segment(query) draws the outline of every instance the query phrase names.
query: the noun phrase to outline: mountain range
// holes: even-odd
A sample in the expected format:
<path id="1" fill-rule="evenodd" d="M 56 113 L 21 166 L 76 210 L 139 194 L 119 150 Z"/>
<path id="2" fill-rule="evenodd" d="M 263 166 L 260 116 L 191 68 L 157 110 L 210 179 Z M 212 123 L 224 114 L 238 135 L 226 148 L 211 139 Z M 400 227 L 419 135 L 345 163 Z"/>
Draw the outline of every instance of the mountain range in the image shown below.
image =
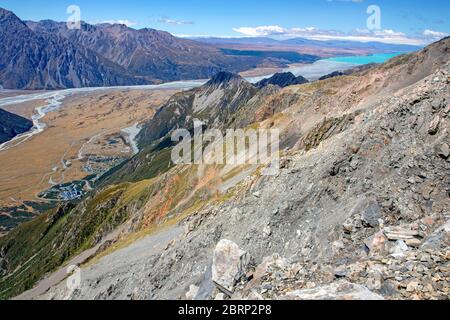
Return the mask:
<path id="1" fill-rule="evenodd" d="M 21 20 L 13 13 L 0 7 L 0 86 L 6 89 L 57 89 L 83 87 L 116 86 L 151 84 L 179 80 L 206 79 L 221 71 L 240 72 L 260 67 L 282 68 L 294 63 L 312 63 L 323 57 L 340 55 L 363 54 L 382 52 L 409 52 L 419 49 L 413 46 L 337 41 L 318 41 L 299 38 L 281 41 L 267 38 L 201 38 L 189 39 L 176 37 L 166 32 L 147 28 L 138 30 L 119 24 L 100 24 L 92 25 L 82 21 L 80 29 L 68 29 L 66 23 L 47 20 L 37 22 Z"/>
<path id="2" fill-rule="evenodd" d="M 103 175 L 81 201 L 63 203 L 0 238 L 0 297 L 9 298 L 31 288 L 45 275 L 64 265 L 75 263 L 82 253 L 94 259 L 82 270 L 84 279 L 79 290 L 69 291 L 64 281 L 47 288 L 48 279 L 40 284 L 44 290 L 35 298 L 58 299 L 297 299 L 313 298 L 321 299 L 381 299 L 444 298 L 448 296 L 447 265 L 448 258 L 449 166 L 450 148 L 448 144 L 450 57 L 449 37 L 415 53 L 398 56 L 385 63 L 319 81 L 285 87 L 269 84 L 260 88 L 231 73 L 221 71 L 202 87 L 175 94 L 144 125 L 138 137 L 139 153 Z M 263 166 L 203 165 L 174 165 L 171 161 L 171 131 L 180 128 L 190 128 L 193 119 L 202 120 L 206 129 L 252 128 L 280 130 L 280 172 L 273 176 L 262 176 Z"/>
<path id="3" fill-rule="evenodd" d="M 191 40 L 178 38 L 166 32 L 146 28 L 138 30 L 119 24 L 103 24 L 93 25 L 83 22 L 80 29 L 68 29 L 66 23 L 45 20 L 40 22 L 22 21 L 12 12 L 0 8 L 0 85 L 6 89 L 55 89 L 81 87 L 140 85 L 187 79 L 206 79 L 221 71 L 239 72 L 262 66 L 272 66 L 283 67 L 290 63 L 316 61 L 318 57 L 310 55 L 295 54 L 288 55 L 278 52 L 270 52 L 256 55 L 228 53 L 215 46 Z"/>

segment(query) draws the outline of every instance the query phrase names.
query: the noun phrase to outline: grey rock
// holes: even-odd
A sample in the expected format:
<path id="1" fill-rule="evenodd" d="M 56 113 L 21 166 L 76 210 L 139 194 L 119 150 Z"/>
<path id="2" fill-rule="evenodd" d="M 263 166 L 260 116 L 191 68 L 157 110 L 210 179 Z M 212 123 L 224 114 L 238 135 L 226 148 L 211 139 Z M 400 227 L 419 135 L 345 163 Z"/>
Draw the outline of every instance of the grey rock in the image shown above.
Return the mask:
<path id="1" fill-rule="evenodd" d="M 381 213 L 381 209 L 380 205 L 376 202 L 373 201 L 368 203 L 367 207 L 362 211 L 362 219 L 364 223 L 374 228 L 379 226 L 379 220 L 382 218 Z"/>

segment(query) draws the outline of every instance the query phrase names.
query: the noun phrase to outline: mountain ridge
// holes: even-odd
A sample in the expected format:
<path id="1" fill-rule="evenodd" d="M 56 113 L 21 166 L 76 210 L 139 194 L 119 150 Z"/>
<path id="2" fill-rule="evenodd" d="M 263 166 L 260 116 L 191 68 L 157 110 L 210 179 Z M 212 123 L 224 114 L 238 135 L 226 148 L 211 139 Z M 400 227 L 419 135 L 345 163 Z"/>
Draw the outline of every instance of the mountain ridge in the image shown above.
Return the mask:
<path id="1" fill-rule="evenodd" d="M 148 81 L 131 76 L 122 68 L 107 60 L 88 49 L 77 47 L 68 40 L 51 34 L 37 34 L 30 29 L 12 12 L 2 9 L 0 13 L 0 49 L 1 53 L 0 58 L 0 82 L 5 89 L 61 89 L 71 87 L 84 87 L 130 85 L 148 84 Z"/>
<path id="2" fill-rule="evenodd" d="M 304 84 L 309 82 L 307 79 L 302 76 L 296 76 L 290 72 L 286 72 L 282 73 L 277 73 L 272 76 L 272 77 L 265 79 L 261 80 L 255 85 L 260 88 L 264 87 L 268 85 L 276 85 L 282 88 L 293 85 L 299 85 Z"/>
<path id="3" fill-rule="evenodd" d="M 0 144 L 4 143 L 12 139 L 16 136 L 23 133 L 28 131 L 33 127 L 33 123 L 30 120 L 6 111 L 0 108 Z"/>

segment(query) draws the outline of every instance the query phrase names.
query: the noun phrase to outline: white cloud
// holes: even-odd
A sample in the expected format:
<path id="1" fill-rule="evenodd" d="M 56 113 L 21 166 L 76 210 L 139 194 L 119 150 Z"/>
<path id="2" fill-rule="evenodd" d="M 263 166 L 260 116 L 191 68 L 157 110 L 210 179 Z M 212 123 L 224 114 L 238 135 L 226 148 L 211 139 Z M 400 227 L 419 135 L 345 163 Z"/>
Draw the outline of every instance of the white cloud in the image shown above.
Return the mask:
<path id="1" fill-rule="evenodd" d="M 258 27 L 253 28 L 251 27 L 247 27 L 233 28 L 233 30 L 239 33 L 243 34 L 247 36 L 263 36 L 278 35 L 286 33 L 286 29 L 283 28 L 279 26 L 260 26 Z"/>
<path id="2" fill-rule="evenodd" d="M 302 29 L 303 28 L 296 28 L 288 29 L 281 27 L 277 25 L 271 26 L 265 26 L 251 27 L 247 27 L 233 28 L 234 31 L 242 34 L 248 36 L 266 36 L 281 35 L 294 34 L 306 32 L 311 32 L 317 29 L 313 28 L 315 27 L 310 27 Z"/>
<path id="3" fill-rule="evenodd" d="M 447 36 L 448 36 L 448 34 L 443 32 L 436 31 L 428 29 L 427 29 L 423 31 L 423 36 L 433 38 L 443 38 Z"/>
<path id="4" fill-rule="evenodd" d="M 425 30 L 423 34 L 419 36 L 409 36 L 402 32 L 400 32 L 390 29 L 376 30 L 358 29 L 350 33 L 345 33 L 334 30 L 324 30 L 313 27 L 301 28 L 285 28 L 278 25 L 271 25 L 267 26 L 247 27 L 232 28 L 234 31 L 246 36 L 250 36 L 255 37 L 262 36 L 288 38 L 292 38 L 299 37 L 314 40 L 343 40 L 363 42 L 373 42 L 371 41 L 393 44 L 423 45 L 434 41 L 438 38 L 443 38 L 446 34 L 430 30 Z"/>
<path id="5" fill-rule="evenodd" d="M 162 23 L 163 23 L 171 25 L 185 25 L 194 24 L 194 22 L 192 21 L 184 20 L 180 20 L 172 19 L 168 17 L 162 17 L 158 19 L 157 22 Z"/>

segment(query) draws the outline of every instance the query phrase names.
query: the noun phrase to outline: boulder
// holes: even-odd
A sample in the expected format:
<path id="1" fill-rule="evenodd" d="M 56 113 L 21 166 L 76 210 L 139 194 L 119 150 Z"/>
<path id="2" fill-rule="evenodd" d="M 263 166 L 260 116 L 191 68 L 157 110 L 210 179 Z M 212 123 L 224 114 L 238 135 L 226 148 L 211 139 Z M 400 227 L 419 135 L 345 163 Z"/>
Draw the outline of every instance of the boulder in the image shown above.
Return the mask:
<path id="1" fill-rule="evenodd" d="M 235 285 L 245 274 L 250 258 L 249 254 L 245 251 L 241 250 L 238 245 L 231 241 L 224 239 L 217 244 L 214 252 L 212 268 L 212 280 L 220 291 L 230 296 L 233 294 Z"/>

